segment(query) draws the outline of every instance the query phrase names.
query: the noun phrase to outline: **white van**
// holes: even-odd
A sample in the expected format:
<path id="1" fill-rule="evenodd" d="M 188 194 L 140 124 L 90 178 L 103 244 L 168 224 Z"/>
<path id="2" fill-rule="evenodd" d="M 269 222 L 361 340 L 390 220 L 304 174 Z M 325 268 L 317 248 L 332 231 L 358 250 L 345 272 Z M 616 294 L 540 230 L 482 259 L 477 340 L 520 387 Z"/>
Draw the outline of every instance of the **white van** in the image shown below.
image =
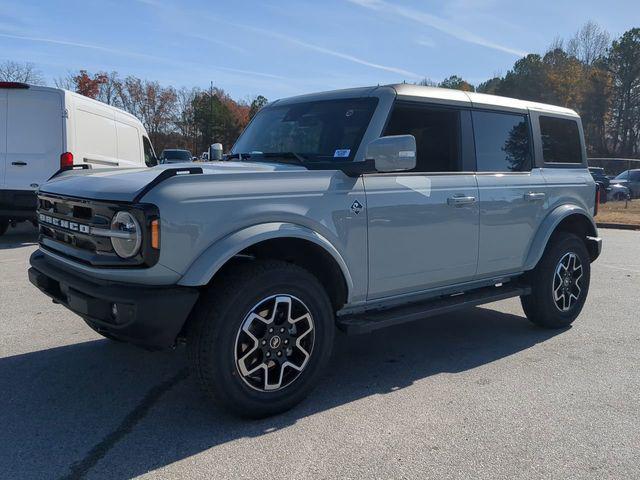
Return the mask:
<path id="1" fill-rule="evenodd" d="M 137 118 L 119 109 L 66 90 L 9 82 L 0 82 L 0 236 L 9 224 L 24 220 L 34 220 L 36 203 L 35 190 L 61 168 L 83 165 L 93 168 L 139 167 L 158 163 L 144 126 Z"/>

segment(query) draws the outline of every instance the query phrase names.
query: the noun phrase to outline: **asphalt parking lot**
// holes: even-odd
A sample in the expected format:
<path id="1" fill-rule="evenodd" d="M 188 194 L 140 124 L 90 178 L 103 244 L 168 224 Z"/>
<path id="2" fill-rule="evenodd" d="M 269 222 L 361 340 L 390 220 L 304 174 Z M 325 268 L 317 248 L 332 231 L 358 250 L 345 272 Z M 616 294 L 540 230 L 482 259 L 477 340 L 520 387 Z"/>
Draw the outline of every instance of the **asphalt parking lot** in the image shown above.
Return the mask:
<path id="1" fill-rule="evenodd" d="M 210 407 L 186 372 L 185 350 L 152 353 L 102 339 L 73 314 L 52 303 L 27 282 L 26 271 L 29 254 L 35 249 L 33 229 L 21 227 L 0 240 L 0 478 L 253 478 L 474 478 L 501 479 L 638 478 L 640 471 L 640 232 L 601 230 L 605 251 L 593 267 L 591 292 L 584 311 L 572 328 L 564 331 L 546 331 L 528 324 L 516 299 L 366 335 L 338 338 L 330 372 L 308 401 L 287 414 L 261 421 L 242 421 Z"/>

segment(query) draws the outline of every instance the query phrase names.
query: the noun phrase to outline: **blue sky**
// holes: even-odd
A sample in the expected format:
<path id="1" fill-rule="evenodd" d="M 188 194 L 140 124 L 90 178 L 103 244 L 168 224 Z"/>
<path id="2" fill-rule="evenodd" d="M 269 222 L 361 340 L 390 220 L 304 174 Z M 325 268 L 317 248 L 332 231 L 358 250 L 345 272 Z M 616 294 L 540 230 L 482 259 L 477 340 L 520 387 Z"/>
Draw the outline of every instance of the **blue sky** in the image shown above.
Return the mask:
<path id="1" fill-rule="evenodd" d="M 528 52 L 541 52 L 557 37 L 569 38 L 586 20 L 595 20 L 616 36 L 640 23 L 638 0 L 540 0 L 536 2 L 504 0 L 315 0 L 218 1 L 134 0 L 5 1 L 0 0 L 0 61 L 8 59 L 35 63 L 51 84 L 54 78 L 79 69 L 117 71 L 123 75 L 131 74 L 177 86 L 208 86 L 211 79 L 237 99 L 262 94 L 271 99 L 308 92 L 346 87 L 419 80 L 425 76 L 437 81 L 451 74 L 457 74 L 476 84 L 496 74 L 504 74 L 520 56 Z"/>

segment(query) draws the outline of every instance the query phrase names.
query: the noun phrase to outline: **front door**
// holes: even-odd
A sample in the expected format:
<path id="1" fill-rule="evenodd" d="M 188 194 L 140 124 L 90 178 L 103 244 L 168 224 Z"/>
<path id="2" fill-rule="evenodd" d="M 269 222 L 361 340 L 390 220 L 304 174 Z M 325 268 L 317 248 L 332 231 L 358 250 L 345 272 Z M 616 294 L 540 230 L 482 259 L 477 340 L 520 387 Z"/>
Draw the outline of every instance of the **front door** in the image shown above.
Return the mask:
<path id="1" fill-rule="evenodd" d="M 475 276 L 478 257 L 478 190 L 474 174 L 445 174 L 441 175 L 401 174 L 371 174 L 364 177 L 367 201 L 369 261 L 369 300 L 405 293 L 417 292 L 440 286 L 471 280 Z"/>
<path id="2" fill-rule="evenodd" d="M 416 103 L 406 103 L 397 101 L 384 135 L 412 134 L 416 139 L 417 155 L 416 168 L 409 172 L 368 174 L 364 176 L 368 230 L 369 284 L 369 300 L 410 293 L 416 293 L 438 287 L 473 280 L 477 269 L 479 221 L 478 189 L 474 172 L 463 170 L 469 165 L 467 156 L 472 155 L 466 140 L 470 135 L 470 115 L 468 111 Z"/>

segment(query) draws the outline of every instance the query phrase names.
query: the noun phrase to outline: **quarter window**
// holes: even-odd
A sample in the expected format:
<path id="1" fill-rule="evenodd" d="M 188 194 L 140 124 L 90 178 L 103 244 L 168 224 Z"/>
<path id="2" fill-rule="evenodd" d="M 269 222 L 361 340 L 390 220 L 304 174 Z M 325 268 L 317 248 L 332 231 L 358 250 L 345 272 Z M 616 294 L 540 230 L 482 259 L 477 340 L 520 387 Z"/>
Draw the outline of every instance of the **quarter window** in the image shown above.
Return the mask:
<path id="1" fill-rule="evenodd" d="M 417 157 L 414 172 L 452 172 L 461 170 L 460 139 L 460 112 L 452 109 L 441 109 L 413 104 L 397 103 L 394 107 L 391 117 L 383 135 L 412 135 L 416 138 Z"/>
<path id="2" fill-rule="evenodd" d="M 567 119 L 545 116 L 540 116 L 539 118 L 543 149 L 543 158 L 545 163 L 574 163 L 578 164 L 582 163 L 582 152 L 578 125 L 576 121 Z"/>
<path id="3" fill-rule="evenodd" d="M 473 111 L 473 118 L 477 165 L 477 170 L 485 172 L 516 172 L 529 171 L 531 167 L 531 148 L 528 117 L 523 115 L 489 112 Z"/>

